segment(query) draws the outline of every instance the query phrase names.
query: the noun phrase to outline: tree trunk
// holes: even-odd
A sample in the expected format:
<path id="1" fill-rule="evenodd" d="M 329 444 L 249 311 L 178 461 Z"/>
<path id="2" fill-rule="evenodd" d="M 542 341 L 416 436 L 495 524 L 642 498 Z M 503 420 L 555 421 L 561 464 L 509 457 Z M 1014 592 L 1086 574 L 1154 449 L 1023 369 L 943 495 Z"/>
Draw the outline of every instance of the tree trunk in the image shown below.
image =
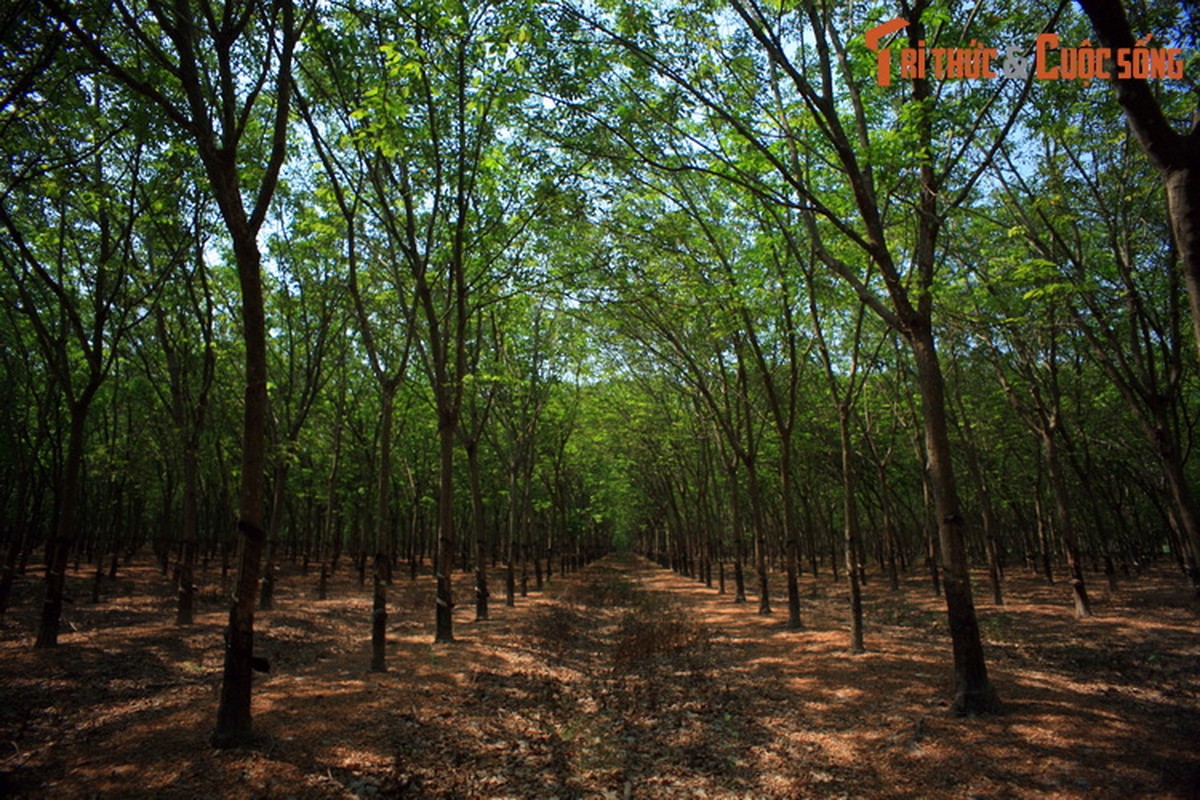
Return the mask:
<path id="1" fill-rule="evenodd" d="M 745 574 L 743 562 L 743 556 L 740 551 L 735 557 L 734 568 L 735 595 L 734 602 L 737 604 L 743 604 L 747 602 L 745 587 Z M 742 548 L 739 543 L 739 552 Z"/>
<path id="2" fill-rule="evenodd" d="M 865 649 L 863 631 L 863 611 L 859 575 L 854 563 L 859 535 L 859 524 L 856 499 L 855 477 L 850 432 L 850 411 L 847 403 L 839 403 L 839 425 L 842 461 L 844 517 L 844 540 L 847 578 L 850 607 L 850 653 L 862 653 Z"/>
<path id="3" fill-rule="evenodd" d="M 935 522 L 936 511 L 930 477 L 928 473 L 928 458 L 926 457 L 925 469 L 922 470 L 923 486 L 923 504 L 924 514 L 922 519 L 925 537 L 925 562 L 929 575 L 932 592 L 936 596 L 941 595 L 941 573 L 939 567 L 941 555 L 939 544 L 939 525 Z"/>
<path id="4" fill-rule="evenodd" d="M 26 508 L 28 495 L 29 477 L 28 470 L 21 468 L 18 477 L 18 487 L 14 507 L 14 523 L 11 531 L 9 545 L 0 577 L 0 614 L 6 613 L 11 599 L 11 591 L 20 557 L 28 537 L 27 529 L 29 525 Z"/>
<path id="5" fill-rule="evenodd" d="M 1055 501 L 1055 516 L 1068 568 L 1076 617 L 1082 618 L 1091 617 L 1090 601 L 1086 591 L 1066 486 L 1054 436 L 1054 430 L 1051 428 L 1040 431 L 1049 480 Z"/>
<path id="6" fill-rule="evenodd" d="M 734 604 L 746 603 L 744 563 L 745 554 L 744 539 L 744 514 L 740 492 L 740 488 L 736 476 L 736 468 L 731 461 L 726 470 L 729 484 L 733 539 L 734 543 L 734 577 L 735 589 Z"/>
<path id="7" fill-rule="evenodd" d="M 275 569 L 279 536 L 283 513 L 283 507 L 288 469 L 286 461 L 276 466 L 272 494 L 270 517 L 268 521 L 268 536 L 267 557 L 264 565 L 259 604 L 259 610 L 269 610 L 273 608 Z M 281 454 L 281 459 L 286 459 L 285 455 Z"/>
<path id="8" fill-rule="evenodd" d="M 1004 605 L 1003 590 L 1003 575 L 996 532 L 990 489 L 985 468 L 979 458 L 973 442 L 967 445 L 968 464 L 974 478 L 978 490 L 985 545 L 988 558 L 989 576 L 995 606 Z M 967 427 L 965 420 L 963 427 Z"/>
<path id="9" fill-rule="evenodd" d="M 787 551 L 786 555 L 788 606 L 788 616 L 787 629 L 796 630 L 803 628 L 800 607 L 798 578 L 799 566 L 799 547 L 795 506 L 791 477 L 791 437 L 789 433 L 781 444 L 780 468 L 781 488 L 783 499 L 784 533 Z"/>
<path id="10" fill-rule="evenodd" d="M 197 544 L 198 486 L 197 474 L 198 470 L 197 455 L 194 447 L 189 444 L 185 449 L 183 455 L 184 488 L 181 526 L 182 549 L 177 578 L 177 609 L 176 624 L 180 626 L 192 625 L 194 621 L 194 598 L 195 594 L 194 575 Z"/>
<path id="11" fill-rule="evenodd" d="M 391 461 L 392 438 L 396 382 L 384 382 L 381 388 L 380 454 L 376 496 L 375 533 L 373 540 L 374 554 L 372 624 L 372 657 L 370 669 L 374 672 L 387 671 L 386 653 L 387 589 L 389 573 L 388 550 L 390 509 Z"/>
<path id="12" fill-rule="evenodd" d="M 452 575 L 454 544 L 453 515 L 454 511 L 453 498 L 453 451 L 456 431 L 453 417 L 443 412 L 439 421 L 440 465 L 438 504 L 438 533 L 435 557 L 436 591 L 436 622 L 435 643 L 448 643 L 453 641 L 453 612 Z"/>
<path id="13" fill-rule="evenodd" d="M 326 600 L 328 592 L 328 580 L 340 552 L 340 544 L 333 541 L 336 535 L 340 541 L 340 530 L 335 528 L 336 488 L 340 457 L 342 426 L 340 422 L 335 423 L 332 459 L 326 493 L 326 507 L 318 542 L 318 557 L 320 568 L 318 583 L 318 600 Z M 332 557 L 327 560 L 325 547 L 332 549 Z"/>
<path id="14" fill-rule="evenodd" d="M 1193 332 L 1197 347 L 1200 352 L 1200 155 L 1193 135 L 1190 142 L 1190 163 L 1186 166 L 1166 171 L 1163 176 L 1168 200 L 1168 212 L 1174 236 L 1174 242 L 1180 258 L 1190 307 Z M 1200 548 L 1200 541 L 1192 537 L 1193 549 Z M 1194 537 L 1194 532 L 1188 534 Z"/>
<path id="15" fill-rule="evenodd" d="M 805 536 L 810 567 L 814 580 L 819 577 L 819 557 L 817 549 L 815 534 L 816 525 L 811 501 L 807 493 L 803 497 L 805 513 Z"/>
<path id="16" fill-rule="evenodd" d="M 507 529 L 506 534 L 506 553 L 505 582 L 506 606 L 514 607 L 516 594 L 516 579 L 517 517 L 518 512 L 517 499 L 517 464 L 510 459 L 509 467 Z"/>
<path id="17" fill-rule="evenodd" d="M 238 570 L 225 639 L 224 667 L 216 727 L 212 736 L 212 745 L 222 749 L 249 743 L 252 733 L 251 704 L 254 612 L 265 538 L 262 505 L 266 448 L 266 424 L 268 405 L 266 331 L 260 257 L 254 233 L 241 221 L 227 219 L 233 240 L 241 287 L 243 332 L 245 344 L 245 391 L 237 547 Z M 238 193 L 236 180 L 230 179 L 227 187 L 214 187 L 216 192 Z"/>
<path id="18" fill-rule="evenodd" d="M 480 621 L 489 619 L 488 597 L 489 593 L 487 575 L 487 529 L 484 512 L 477 444 L 477 440 L 467 448 L 468 468 L 471 492 L 472 520 L 475 537 L 475 574 L 476 620 Z"/>
<path id="19" fill-rule="evenodd" d="M 750 498 L 752 523 L 754 531 L 754 558 L 759 587 L 759 603 L 758 614 L 767 615 L 772 613 L 770 602 L 766 557 L 765 525 L 760 487 L 758 481 L 755 463 L 751 462 L 746 463 Z"/>
<path id="20" fill-rule="evenodd" d="M 885 464 L 879 463 L 877 467 L 877 473 L 879 484 L 883 521 L 884 533 L 886 541 L 886 556 L 889 584 L 893 592 L 900 589 L 897 565 L 897 554 L 898 546 L 895 522 L 890 499 Z"/>
<path id="21" fill-rule="evenodd" d="M 90 393 L 84 400 L 72 403 L 67 454 L 63 466 L 61 489 L 58 496 L 59 514 L 57 526 L 47 554 L 47 568 L 43 606 L 35 648 L 49 648 L 57 645 L 69 555 L 74 541 L 77 498 L 82 469 L 85 423 L 90 397 Z"/>
<path id="22" fill-rule="evenodd" d="M 942 580 L 953 647 L 955 678 L 954 710 L 961 714 L 987 713 L 997 708 L 997 698 L 988 676 L 972 594 L 965 545 L 966 522 L 961 512 L 952 465 L 946 414 L 944 380 L 937 357 L 931 328 L 926 325 L 910 329 L 907 333 L 915 358 L 924 419 L 929 478 L 938 522 L 938 539 L 942 555 Z"/>

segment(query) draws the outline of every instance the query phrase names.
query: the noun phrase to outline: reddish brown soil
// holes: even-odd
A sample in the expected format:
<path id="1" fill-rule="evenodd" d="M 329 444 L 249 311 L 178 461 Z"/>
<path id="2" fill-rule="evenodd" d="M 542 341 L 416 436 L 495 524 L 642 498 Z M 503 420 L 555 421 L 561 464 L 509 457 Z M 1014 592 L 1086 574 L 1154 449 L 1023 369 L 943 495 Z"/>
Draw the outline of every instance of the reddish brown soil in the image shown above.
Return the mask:
<path id="1" fill-rule="evenodd" d="M 469 575 L 458 577 L 457 644 L 433 646 L 432 579 L 398 580 L 391 593 L 389 673 L 369 673 L 369 595 L 343 574 L 326 601 L 315 601 L 315 577 L 283 571 L 275 610 L 259 614 L 258 645 L 273 669 L 255 685 L 254 714 L 261 742 L 252 750 L 218 751 L 208 746 L 219 684 L 224 606 L 212 589 L 204 597 L 195 627 L 174 627 L 171 587 L 151 566 L 128 567 L 95 606 L 85 577 L 71 578 L 77 600 L 68 609 L 60 648 L 33 652 L 38 585 L 32 576 L 18 587 L 17 605 L 0 623 L 0 794 L 34 797 L 266 798 L 270 797 L 591 798 L 759 797 L 1066 798 L 1196 797 L 1200 771 L 1200 610 L 1178 575 L 1162 573 L 1127 582 L 1111 596 L 1095 586 L 1096 617 L 1075 621 L 1065 587 L 1012 576 L 1007 607 L 979 606 L 991 672 L 1006 709 L 1000 714 L 968 720 L 949 716 L 949 645 L 940 603 L 915 577 L 896 593 L 877 580 L 866 586 L 868 654 L 848 655 L 842 585 L 805 579 L 804 631 L 785 631 L 782 596 L 771 618 L 699 584 L 635 559 L 609 558 L 507 608 L 500 597 L 490 622 L 475 623 Z"/>

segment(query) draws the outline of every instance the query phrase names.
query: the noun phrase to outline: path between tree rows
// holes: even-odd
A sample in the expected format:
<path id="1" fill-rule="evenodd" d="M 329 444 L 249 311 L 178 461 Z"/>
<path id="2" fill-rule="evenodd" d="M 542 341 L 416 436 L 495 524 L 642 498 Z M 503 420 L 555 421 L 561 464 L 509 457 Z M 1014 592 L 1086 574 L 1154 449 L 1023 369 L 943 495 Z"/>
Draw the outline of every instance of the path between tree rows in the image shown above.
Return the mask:
<path id="1" fill-rule="evenodd" d="M 993 675 L 1008 709 L 999 716 L 964 721 L 947 715 L 949 646 L 936 599 L 914 581 L 897 594 L 874 582 L 868 588 L 868 654 L 847 654 L 840 586 L 808 581 L 804 631 L 784 631 L 782 607 L 766 618 L 709 588 L 632 557 L 610 557 L 507 608 L 494 597 L 492 621 L 474 624 L 468 575 L 458 580 L 457 644 L 433 646 L 430 579 L 398 580 L 392 592 L 390 672 L 368 674 L 367 595 L 346 582 L 332 601 L 310 601 L 298 575 L 281 582 L 279 606 L 260 617 L 259 650 L 273 661 L 273 672 L 256 686 L 255 713 L 263 743 L 254 751 L 224 752 L 207 748 L 220 663 L 221 607 L 214 596 L 195 628 L 183 634 L 169 625 L 170 587 L 149 568 L 130 571 L 121 596 L 96 607 L 78 607 L 59 651 L 33 653 L 21 638 L 29 619 L 3 619 L 0 791 L 32 797 L 428 797 L 432 798 L 853 797 L 1190 797 L 1198 790 L 1194 744 L 1199 738 L 1197 607 L 1156 582 L 1101 603 L 1097 620 L 1074 622 L 1057 594 L 1029 582 L 1030 601 L 982 614 Z"/>

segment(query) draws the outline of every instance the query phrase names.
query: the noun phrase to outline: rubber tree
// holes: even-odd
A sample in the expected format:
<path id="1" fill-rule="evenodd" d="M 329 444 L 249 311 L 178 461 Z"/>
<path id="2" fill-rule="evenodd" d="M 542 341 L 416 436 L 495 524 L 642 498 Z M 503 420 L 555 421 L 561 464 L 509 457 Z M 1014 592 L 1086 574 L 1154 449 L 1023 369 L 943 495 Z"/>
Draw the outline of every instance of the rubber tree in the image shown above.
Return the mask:
<path id="1" fill-rule="evenodd" d="M 140 140 L 154 129 L 150 118 L 135 112 L 124 126 L 114 120 L 121 97 L 105 77 L 86 73 L 73 80 L 53 80 L 87 65 L 75 56 L 50 69 L 42 89 L 56 93 L 62 104 L 22 114 L 8 128 L 7 141 L 15 145 L 3 177 L 6 190 L 0 197 L 0 266 L 5 272 L 5 300 L 26 322 L 47 375 L 55 384 L 66 409 L 62 466 L 55 491 L 58 515 L 48 551 L 43 602 L 35 648 L 50 648 L 58 644 L 68 559 L 78 539 L 89 416 L 100 389 L 112 371 L 121 344 L 142 317 L 138 309 L 155 295 L 158 265 L 149 264 L 147 220 L 153 205 L 162 203 L 166 181 L 153 181 L 155 168 L 170 174 L 158 151 Z M 60 58 L 74 56 L 62 50 Z"/>
<path id="2" fill-rule="evenodd" d="M 1042 315 L 1046 322 L 1035 327 L 1031 337 L 1023 329 L 1031 326 L 1023 319 L 1021 326 L 1007 326 L 1002 340 L 983 329 L 997 377 L 1011 406 L 1036 438 L 1041 450 L 1054 503 L 1055 523 L 1066 559 L 1076 617 L 1091 617 L 1091 607 L 1083 574 L 1075 520 L 1067 488 L 1062 448 L 1064 419 L 1061 383 L 1059 379 L 1060 361 L 1063 344 L 1057 330 L 1059 310 L 1051 302 Z"/>
<path id="3" fill-rule="evenodd" d="M 679 174 L 672 181 L 666 195 L 689 215 L 725 286 L 721 302 L 739 322 L 749 361 L 752 365 L 779 447 L 778 461 L 788 606 L 788 629 L 802 628 L 798 582 L 800 547 L 799 518 L 796 507 L 795 458 L 801 380 L 809 364 L 808 351 L 813 343 L 805 347 L 793 310 L 800 300 L 786 246 L 771 240 L 774 226 L 788 226 L 771 207 L 754 206 L 741 211 L 751 218 L 740 223 L 732 220 L 732 210 L 742 204 L 727 184 L 693 186 Z M 747 236 L 746 224 L 759 226 L 756 237 Z M 760 298 L 761 286 L 767 289 L 768 298 Z M 777 351 L 772 338 L 778 338 L 780 346 Z"/>
<path id="4" fill-rule="evenodd" d="M 936 513 L 943 571 L 943 584 L 955 666 L 954 709 L 967 714 L 990 711 L 997 705 L 986 667 L 970 583 L 966 549 L 966 520 L 959 499 L 946 414 L 945 382 L 936 345 L 934 307 L 945 224 L 966 204 L 999 146 L 1019 120 L 1028 83 L 998 82 L 973 93 L 940 93 L 933 77 L 917 74 L 876 86 L 879 50 L 888 46 L 887 35 L 898 31 L 911 49 L 923 48 L 951 30 L 967 39 L 983 22 L 968 14 L 950 26 L 926 24 L 942 11 L 923 1 L 904 5 L 904 20 L 874 30 L 881 18 L 863 16 L 855 6 L 803 4 L 793 9 L 772 9 L 752 0 L 736 0 L 720 11 L 685 3 L 664 11 L 620 3 L 608 13 L 568 5 L 564 26 L 588 32 L 587 45 L 608 54 L 623 72 L 606 87 L 636 86 L 601 124 L 610 129 L 643 126 L 626 138 L 637 159 L 663 171 L 704 170 L 805 213 L 816 259 L 855 290 L 867 307 L 900 333 L 915 365 L 924 428 L 925 456 Z M 663 157 L 643 143 L 647 136 L 678 137 L 690 157 Z M 585 108 L 568 85 L 559 101 L 573 104 L 584 116 L 601 117 L 592 101 Z M 894 192 L 907 198 L 903 205 L 912 225 L 895 226 Z M 1047 24 L 1021 7 L 1013 18 Z M 588 65 L 605 58 L 577 54 Z M 873 30 L 869 42 L 854 32 Z M 641 133 L 653 125 L 658 134 Z"/>
<path id="5" fill-rule="evenodd" d="M 144 3 L 45 1 L 72 44 L 90 57 L 95 67 L 122 84 L 133 97 L 170 121 L 189 144 L 205 174 L 231 246 L 238 272 L 244 345 L 244 398 L 237 531 L 237 575 L 225 638 L 224 664 L 213 746 L 227 748 L 252 741 L 251 699 L 255 608 L 265 539 L 263 500 L 267 413 L 267 329 L 263 290 L 262 257 L 257 238 L 270 208 L 287 150 L 294 52 L 307 14 L 292 0 L 279 0 L 266 6 L 253 0 L 178 2 L 148 0 Z"/>
<path id="6" fill-rule="evenodd" d="M 455 554 L 455 462 L 466 382 L 471 372 L 469 345 L 476 313 L 512 275 L 514 257 L 536 212 L 538 183 L 534 155 L 523 139 L 499 136 L 527 95 L 515 79 L 521 67 L 522 52 L 535 36 L 539 21 L 524 9 L 500 4 L 362 3 L 350 9 L 373 48 L 372 72 L 364 83 L 342 82 L 329 70 L 325 100 L 333 105 L 339 128 L 347 133 L 366 181 L 359 198 L 372 230 L 369 258 L 396 274 L 397 306 L 412 331 L 412 362 L 427 380 L 437 421 L 436 559 L 436 642 L 453 641 L 452 561 Z"/>
<path id="7" fill-rule="evenodd" d="M 808 297 L 809 315 L 828 390 L 837 415 L 841 457 L 844 551 L 850 610 L 850 653 L 865 652 L 862 595 L 858 559 L 862 538 L 859 513 L 859 500 L 856 486 L 859 471 L 855 462 L 851 425 L 857 401 L 865 385 L 866 373 L 860 354 L 863 336 L 863 317 L 866 309 L 860 303 L 853 314 L 849 331 L 826 330 L 833 326 L 823 321 L 818 306 L 818 289 L 814 268 L 808 267 L 805 277 L 808 283 Z M 837 358 L 830 346 L 830 340 L 834 335 L 843 340 L 843 349 L 848 349 L 848 364 Z"/>
<path id="8" fill-rule="evenodd" d="M 203 253 L 208 240 L 203 231 L 207 208 L 197 189 L 189 193 L 180 187 L 180 195 L 191 199 L 191 218 L 187 224 L 158 225 L 156 238 L 161 241 L 177 241 L 182 258 L 172 263 L 173 268 L 157 301 L 150 310 L 152 326 L 135 341 L 136 352 L 151 389 L 169 418 L 178 446 L 183 483 L 179 529 L 179 558 L 176 577 L 176 625 L 185 626 L 194 623 L 195 595 L 194 573 L 199 542 L 202 436 L 208 422 L 210 399 L 215 382 L 216 348 L 216 303 Z"/>
<path id="9" fill-rule="evenodd" d="M 1119 395 L 1157 461 L 1176 523 L 1193 554 L 1188 571 L 1194 586 L 1200 587 L 1195 554 L 1200 543 L 1200 506 L 1186 474 L 1187 424 L 1181 422 L 1194 412 L 1187 387 L 1195 374 L 1180 287 L 1181 270 L 1186 279 L 1185 251 L 1179 244 L 1170 191 L 1164 216 L 1160 188 L 1148 179 L 1148 169 L 1136 160 L 1135 133 L 1116 140 L 1085 125 L 1096 118 L 1118 123 L 1119 112 L 1103 105 L 1082 109 L 1076 104 L 1065 104 L 1068 110 L 1039 127 L 1046 140 L 1043 169 L 1026 175 L 1015 167 L 1016 154 L 998 174 L 1003 191 L 996 197 L 1005 219 L 1028 251 L 1016 266 L 993 259 L 992 276 L 1001 281 L 1022 281 L 1031 297 L 1057 297 L 1073 327 L 1083 335 L 1083 349 Z"/>
<path id="10" fill-rule="evenodd" d="M 393 461 L 397 394 L 408 375 L 414 336 L 411 281 L 397 252 L 400 246 L 387 237 L 397 234 L 396 228 L 376 223 L 382 213 L 373 203 L 387 203 L 390 199 L 371 189 L 371 180 L 386 152 L 361 110 L 386 77 L 387 67 L 380 46 L 385 17 L 377 17 L 364 29 L 348 24 L 355 11 L 348 9 L 313 27 L 307 40 L 313 54 L 306 66 L 297 104 L 309 133 L 321 175 L 319 184 L 341 222 L 336 232 L 342 241 L 346 285 L 360 339 L 379 395 L 379 411 L 372 542 L 373 596 L 371 617 L 372 671 L 386 671 L 387 587 L 390 581 Z"/>
<path id="11" fill-rule="evenodd" d="M 274 376 L 268 430 L 272 466 L 267 548 L 260 591 L 260 610 L 272 609 L 274 600 L 275 566 L 283 522 L 290 469 L 303 456 L 300 439 L 311 414 L 331 376 L 327 365 L 331 342 L 347 321 L 342 287 L 328 270 L 325 254 L 337 247 L 329 229 L 317 225 L 305 211 L 310 208 L 306 195 L 280 197 L 274 235 L 268 241 L 270 256 L 279 271 L 278 281 L 271 289 L 267 312 L 277 321 L 275 338 L 280 346 L 274 349 L 269 367 Z"/>
<path id="12" fill-rule="evenodd" d="M 1191 122 L 1183 130 L 1171 124 L 1172 102 L 1183 102 L 1184 93 L 1172 98 L 1161 96 L 1146 77 L 1115 77 L 1111 78 L 1114 91 L 1135 138 L 1160 176 L 1166 190 L 1168 213 L 1190 304 L 1193 333 L 1200 353 L 1200 115 L 1193 107 Z M 1101 44 L 1115 53 L 1122 48 L 1132 51 L 1137 42 L 1122 0 L 1077 0 L 1090 21 Z M 1155 7 L 1156 13 L 1168 15 L 1166 20 L 1142 20 L 1182 33 L 1186 16 L 1191 13 L 1179 4 L 1164 4 Z M 1193 27 L 1191 46 L 1197 44 Z M 1200 545 L 1200 541 L 1193 537 L 1193 546 Z"/>

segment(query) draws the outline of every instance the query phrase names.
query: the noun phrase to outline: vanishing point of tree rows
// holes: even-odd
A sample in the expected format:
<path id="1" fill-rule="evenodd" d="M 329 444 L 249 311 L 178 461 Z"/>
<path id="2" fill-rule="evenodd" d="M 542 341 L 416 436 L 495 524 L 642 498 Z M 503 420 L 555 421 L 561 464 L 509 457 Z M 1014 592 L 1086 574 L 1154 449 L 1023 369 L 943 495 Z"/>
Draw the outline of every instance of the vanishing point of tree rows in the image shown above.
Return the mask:
<path id="1" fill-rule="evenodd" d="M 1115 0 L 957 4 L 953 2 L 496 2 L 353 0 L 16 0 L 0 19 L 0 297 L 0 455 L 4 550 L 0 609 L 8 609 L 18 575 L 43 575 L 35 647 L 58 644 L 65 599 L 101 601 L 130 557 L 151 552 L 177 589 L 176 624 L 192 625 L 202 589 L 228 602 L 224 673 L 213 743 L 236 746 L 250 736 L 255 611 L 272 606 L 281 565 L 303 595 L 326 598 L 334 574 L 350 572 L 372 597 L 370 670 L 387 670 L 388 585 L 431 572 L 436 584 L 436 641 L 453 642 L 453 606 L 473 600 L 477 619 L 615 547 L 633 549 L 799 630 L 805 625 L 802 581 L 845 581 L 849 648 L 865 649 L 861 593 L 893 591 L 916 574 L 947 603 L 958 712 L 985 713 L 997 703 L 980 640 L 974 594 L 1004 604 L 1006 575 L 1024 569 L 1054 583 L 1081 617 L 1098 582 L 1114 590 L 1157 561 L 1197 587 L 1197 341 L 1200 337 L 1200 150 L 1192 57 L 1183 72 L 1119 80 L 1043 80 L 1033 71 L 970 80 L 929 73 L 878 80 L 879 49 L 1013 45 L 1029 56 L 1039 32 L 1057 32 L 1064 46 L 1198 48 L 1200 21 L 1176 2 L 1146 2 L 1128 12 Z M 909 23 L 871 48 L 865 33 L 899 15 Z M 451 575 L 472 571 L 474 598 L 454 597 Z"/>

